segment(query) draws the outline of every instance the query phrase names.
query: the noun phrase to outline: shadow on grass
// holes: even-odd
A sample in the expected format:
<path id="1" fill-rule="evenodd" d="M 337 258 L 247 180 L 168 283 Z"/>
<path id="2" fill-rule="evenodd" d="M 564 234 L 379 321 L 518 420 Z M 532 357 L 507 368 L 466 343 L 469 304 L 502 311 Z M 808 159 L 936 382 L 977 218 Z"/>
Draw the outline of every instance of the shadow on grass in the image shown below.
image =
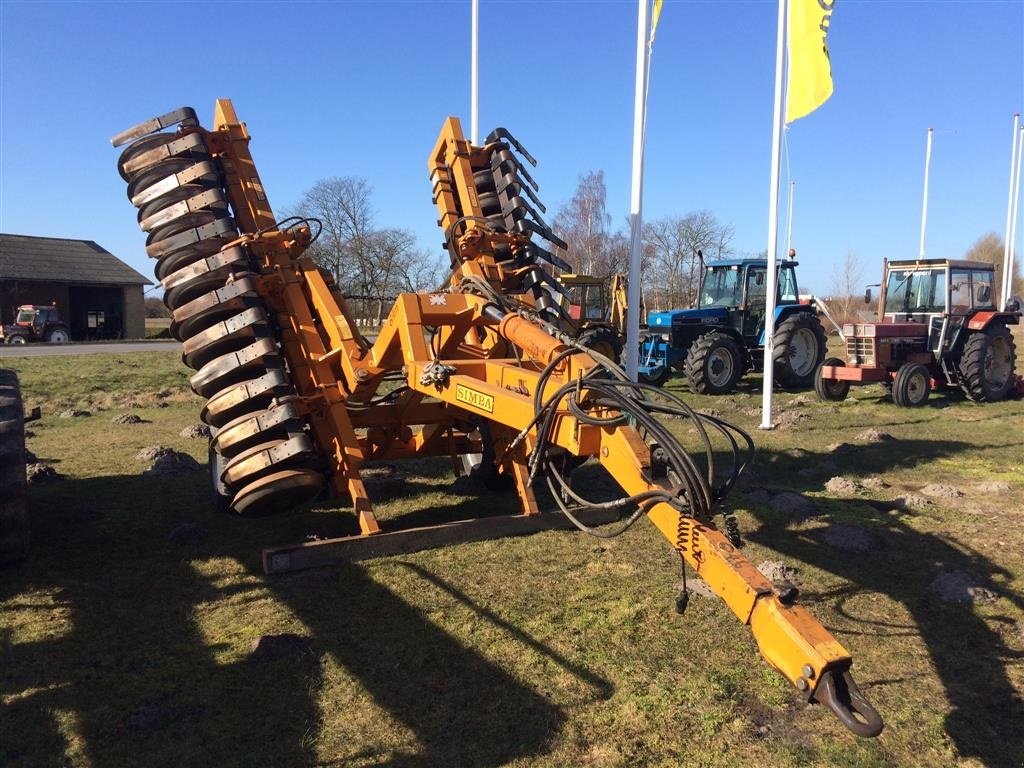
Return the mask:
<path id="1" fill-rule="evenodd" d="M 1018 663 L 1023 655 L 1008 648 L 1001 636 L 969 604 L 941 602 L 931 588 L 935 578 L 945 571 L 970 574 L 983 586 L 1023 609 L 1024 600 L 1005 585 L 1013 576 L 975 549 L 941 535 L 916 530 L 907 523 L 909 513 L 896 505 L 858 498 L 833 499 L 828 507 L 836 512 L 815 519 L 851 523 L 850 509 L 878 543 L 871 551 L 856 553 L 843 551 L 825 542 L 825 527 L 811 530 L 787 530 L 787 525 L 800 519 L 757 506 L 753 511 L 763 524 L 744 538 L 779 552 L 785 557 L 828 571 L 850 582 L 850 587 L 824 597 L 840 600 L 840 610 L 854 623 L 860 620 L 845 610 L 846 603 L 857 594 L 878 592 L 902 604 L 914 620 L 913 626 L 884 627 L 879 634 L 917 634 L 924 643 L 951 708 L 943 727 L 961 756 L 976 757 L 988 766 L 1016 766 L 1024 762 L 1024 746 L 1020 738 L 1020 725 L 1024 720 L 1024 704 L 1007 675 L 1007 665 Z M 911 467 L 926 459 L 955 455 L 969 446 L 955 441 L 900 440 L 898 444 L 870 446 L 852 456 L 842 470 L 874 475 L 896 467 Z M 820 490 L 820 484 L 788 471 L 785 475 L 787 489 L 797 491 Z M 787 465 L 794 459 L 785 453 L 761 455 L 770 464 Z M 830 458 L 829 454 L 807 452 L 798 461 L 811 464 Z M 863 685 L 869 696 L 871 687 L 892 682 L 880 679 Z"/>
<path id="2" fill-rule="evenodd" d="M 546 753 L 566 717 L 560 708 L 436 625 L 419 610 L 354 564 L 331 569 L 331 579 L 314 579 L 297 589 L 289 579 L 265 579 L 233 568 L 229 587 L 201 572 L 209 558 L 227 558 L 254 566 L 261 544 L 302 540 L 309 528 L 323 529 L 324 517 L 313 512 L 254 522 L 208 514 L 204 473 L 185 478 L 152 480 L 130 475 L 64 482 L 32 490 L 33 551 L 28 562 L 1 574 L 0 600 L 26 595 L 18 610 L 39 606 L 30 618 L 48 639 L 12 641 L 32 629 L 4 620 L 1 628 L 4 710 L 0 719 L 0 764 L 7 766 L 63 765 L 73 755 L 94 765 L 321 765 L 316 744 L 334 713 L 321 711 L 322 662 L 330 656 L 346 669 L 378 706 L 412 732 L 416 754 L 390 752 L 394 740 L 384 731 L 366 733 L 367 751 L 351 758 L 399 768 L 438 766 L 496 766 Z M 252 629 L 245 616 L 267 593 L 303 624 L 311 643 L 281 658 L 257 662 L 243 654 Z M 220 632 L 201 616 L 210 609 L 233 611 L 236 623 Z M 174 543 L 167 535 L 185 522 L 201 527 L 192 539 Z M 555 653 L 521 634 L 517 638 L 557 660 Z M 568 665 L 592 686 L 604 682 Z M 418 574 L 443 589 L 445 585 L 426 572 Z M 501 623 L 497 616 L 477 611 L 482 618 Z"/>

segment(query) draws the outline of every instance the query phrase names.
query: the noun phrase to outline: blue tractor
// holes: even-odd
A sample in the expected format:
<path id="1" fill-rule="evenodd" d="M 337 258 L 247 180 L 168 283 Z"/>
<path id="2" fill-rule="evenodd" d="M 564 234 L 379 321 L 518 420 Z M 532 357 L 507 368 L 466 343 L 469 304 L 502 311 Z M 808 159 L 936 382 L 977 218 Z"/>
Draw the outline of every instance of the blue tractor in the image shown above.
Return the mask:
<path id="1" fill-rule="evenodd" d="M 761 369 L 765 339 L 767 261 L 763 257 L 718 261 L 702 265 L 696 308 L 649 313 L 648 334 L 641 342 L 639 375 L 641 381 L 661 386 L 667 381 L 673 369 L 686 375 L 691 390 L 701 394 L 719 394 L 731 392 L 744 372 Z M 779 262 L 777 305 L 771 326 L 774 337 L 774 370 L 776 383 L 788 389 L 813 386 L 815 370 L 825 357 L 826 336 L 813 306 L 799 300 L 794 260 Z"/>

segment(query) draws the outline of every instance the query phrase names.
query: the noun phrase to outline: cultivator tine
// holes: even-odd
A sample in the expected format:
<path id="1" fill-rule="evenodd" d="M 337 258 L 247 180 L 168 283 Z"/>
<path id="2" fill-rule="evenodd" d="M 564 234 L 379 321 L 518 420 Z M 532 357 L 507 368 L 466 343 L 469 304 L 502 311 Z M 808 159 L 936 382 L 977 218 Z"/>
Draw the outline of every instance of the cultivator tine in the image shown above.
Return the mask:
<path id="1" fill-rule="evenodd" d="M 542 213 L 546 213 L 546 208 L 536 195 L 532 187 L 527 184 L 523 184 L 518 176 L 514 173 L 507 173 L 497 180 L 496 186 L 496 190 L 499 195 L 503 193 L 507 190 L 511 190 L 510 195 L 514 195 L 525 194 L 529 199 Z"/>
<path id="2" fill-rule="evenodd" d="M 117 135 L 111 139 L 111 144 L 116 148 L 141 137 L 180 123 L 184 127 L 198 126 L 198 119 L 193 107 L 182 107 L 139 124 Z"/>
<path id="3" fill-rule="evenodd" d="M 497 127 L 485 138 L 485 145 L 501 140 L 505 140 L 513 147 L 532 165 L 536 167 L 537 162 L 533 157 L 515 138 L 508 130 L 503 127 Z"/>

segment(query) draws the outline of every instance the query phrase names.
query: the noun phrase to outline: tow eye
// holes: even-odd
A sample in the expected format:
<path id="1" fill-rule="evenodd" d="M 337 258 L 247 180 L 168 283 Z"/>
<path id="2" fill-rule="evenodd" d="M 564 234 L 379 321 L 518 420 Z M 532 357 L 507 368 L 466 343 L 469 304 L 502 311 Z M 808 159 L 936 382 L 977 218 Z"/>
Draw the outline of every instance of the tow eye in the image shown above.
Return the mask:
<path id="1" fill-rule="evenodd" d="M 863 737 L 874 737 L 880 734 L 884 725 L 880 715 L 869 703 L 859 690 L 848 669 L 843 670 L 838 674 L 836 669 L 829 669 L 824 672 L 813 695 L 814 699 L 830 708 L 844 726 L 857 735 Z"/>

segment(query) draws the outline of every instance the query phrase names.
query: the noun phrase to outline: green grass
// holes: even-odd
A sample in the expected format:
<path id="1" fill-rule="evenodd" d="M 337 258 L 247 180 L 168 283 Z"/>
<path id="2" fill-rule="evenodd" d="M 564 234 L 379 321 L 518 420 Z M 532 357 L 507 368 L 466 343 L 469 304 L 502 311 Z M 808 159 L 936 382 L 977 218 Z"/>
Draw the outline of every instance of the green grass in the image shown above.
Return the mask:
<path id="1" fill-rule="evenodd" d="M 259 572 L 259 548 L 356 530 L 342 501 L 281 517 L 250 521 L 217 516 L 207 510 L 206 475 L 150 480 L 134 456 L 144 445 L 167 444 L 205 462 L 206 444 L 177 434 L 197 419 L 201 401 L 187 390 L 187 372 L 171 353 L 6 359 L 21 375 L 27 404 L 44 408 L 27 445 L 66 478 L 31 490 L 34 548 L 26 564 L 0 574 L 0 764 L 7 766 L 552 766 L 1015 766 L 1024 762 L 1020 725 L 1024 716 L 1024 533 L 1024 402 L 972 405 L 957 395 L 937 396 L 924 409 L 898 410 L 875 386 L 852 390 L 853 398 L 832 408 L 780 394 L 778 411 L 807 414 L 791 427 L 759 431 L 757 377 L 730 398 L 691 397 L 677 380 L 668 385 L 698 407 L 716 409 L 752 432 L 759 449 L 748 488 L 798 491 L 815 500 L 824 514 L 804 521 L 733 496 L 750 560 L 782 559 L 796 569 L 804 604 L 852 653 L 860 686 L 886 718 L 887 729 L 878 740 L 857 740 L 820 706 L 809 707 L 759 656 L 752 638 L 718 599 L 694 598 L 684 617 L 672 612 L 679 562 L 653 527 L 644 523 L 608 542 L 564 531 L 468 545 L 272 578 Z M 382 519 L 463 517 L 482 507 L 515 511 L 509 495 L 471 496 L 453 489 L 445 460 L 377 467 L 366 480 Z M 992 604 L 946 605 L 927 588 L 941 570 L 970 570 L 999 596 Z M 247 660 L 249 643 L 263 634 L 288 632 L 311 638 L 309 651 L 261 664 Z M 860 524 L 876 534 L 877 548 L 856 555 L 828 546 L 822 537 L 829 522 Z M 960 487 L 967 496 L 902 509 L 889 502 L 939 482 Z M 834 497 L 824 485 L 836 473 L 854 479 L 881 475 L 891 487 Z M 167 535 L 184 522 L 199 525 L 204 535 L 193 543 L 174 544 Z M 869 445 L 857 437 L 871 426 L 897 439 Z M 113 415 L 138 412 L 147 424 L 113 426 Z M 981 492 L 978 482 L 1006 481 L 1010 492 Z M 89 409 L 90 418 L 59 418 L 70 407 Z M 832 453 L 828 446 L 845 442 L 862 448 Z M 839 471 L 808 472 L 829 459 Z"/>

